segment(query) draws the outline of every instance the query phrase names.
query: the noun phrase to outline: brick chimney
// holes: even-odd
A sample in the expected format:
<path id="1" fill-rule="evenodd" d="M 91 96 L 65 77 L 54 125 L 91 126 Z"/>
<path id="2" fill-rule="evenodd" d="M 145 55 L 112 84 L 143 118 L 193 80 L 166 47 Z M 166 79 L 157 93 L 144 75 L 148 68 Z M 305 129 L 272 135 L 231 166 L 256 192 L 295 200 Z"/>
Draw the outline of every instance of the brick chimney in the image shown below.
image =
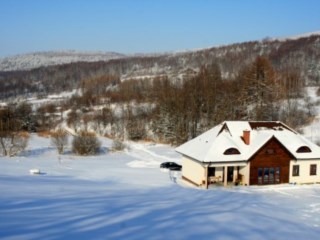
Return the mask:
<path id="1" fill-rule="evenodd" d="M 250 131 L 248 130 L 244 130 L 243 133 L 243 140 L 246 145 L 249 145 L 250 143 Z"/>

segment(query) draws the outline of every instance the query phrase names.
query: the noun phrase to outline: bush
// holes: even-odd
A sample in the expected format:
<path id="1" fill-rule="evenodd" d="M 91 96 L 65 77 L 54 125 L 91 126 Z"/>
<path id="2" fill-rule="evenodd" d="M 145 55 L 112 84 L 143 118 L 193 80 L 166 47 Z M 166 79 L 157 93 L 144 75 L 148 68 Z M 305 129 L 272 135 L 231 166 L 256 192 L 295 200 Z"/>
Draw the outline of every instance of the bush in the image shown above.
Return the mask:
<path id="1" fill-rule="evenodd" d="M 61 154 L 63 153 L 65 148 L 68 143 L 68 134 L 64 131 L 61 129 L 60 129 L 55 132 L 52 132 L 51 135 L 51 140 L 52 144 L 56 147 L 59 154 Z"/>
<path id="2" fill-rule="evenodd" d="M 144 121 L 137 119 L 133 120 L 132 120 L 127 124 L 127 128 L 128 138 L 131 140 L 140 140 L 146 137 L 146 131 L 145 127 L 146 123 Z"/>
<path id="3" fill-rule="evenodd" d="M 100 148 L 101 144 L 94 133 L 91 133 L 83 131 L 79 135 L 74 137 L 72 145 L 73 152 L 79 155 L 94 155 L 98 153 L 99 153 Z"/>
<path id="4" fill-rule="evenodd" d="M 119 140 L 115 139 L 114 141 L 113 139 L 112 146 L 112 150 L 115 151 L 121 151 L 125 149 L 126 147 L 126 145 L 122 142 Z"/>
<path id="5" fill-rule="evenodd" d="M 0 134 L 0 153 L 5 156 L 9 156 L 11 157 L 16 155 L 25 149 L 28 143 L 29 135 L 27 132 L 11 132 L 5 135 Z"/>

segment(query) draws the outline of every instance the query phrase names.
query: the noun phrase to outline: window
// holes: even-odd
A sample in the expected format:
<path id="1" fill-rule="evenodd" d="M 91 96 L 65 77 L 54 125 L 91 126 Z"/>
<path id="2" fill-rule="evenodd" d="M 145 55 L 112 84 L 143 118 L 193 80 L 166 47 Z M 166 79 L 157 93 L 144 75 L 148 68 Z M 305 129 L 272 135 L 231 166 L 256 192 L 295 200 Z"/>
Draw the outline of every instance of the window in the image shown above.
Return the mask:
<path id="1" fill-rule="evenodd" d="M 258 184 L 262 184 L 263 169 L 264 168 L 258 168 Z"/>
<path id="2" fill-rule="evenodd" d="M 299 165 L 293 165 L 292 176 L 299 176 Z"/>
<path id="3" fill-rule="evenodd" d="M 317 165 L 315 164 L 311 164 L 310 167 L 310 176 L 315 175 L 317 175 Z"/>
<path id="4" fill-rule="evenodd" d="M 303 147 L 299 147 L 296 152 L 299 153 L 306 153 L 311 152 L 311 149 L 310 148 L 306 146 L 301 146 Z"/>
<path id="5" fill-rule="evenodd" d="M 272 184 L 274 183 L 275 178 L 274 177 L 275 173 L 274 168 L 270 168 L 269 173 L 269 183 Z"/>
<path id="6" fill-rule="evenodd" d="M 240 154 L 239 150 L 235 148 L 230 148 L 226 150 L 225 149 L 224 155 L 227 155 Z"/>
<path id="7" fill-rule="evenodd" d="M 263 185 L 264 184 L 268 184 L 269 182 L 269 168 L 264 168 Z"/>
<path id="8" fill-rule="evenodd" d="M 266 150 L 266 154 L 271 155 L 275 154 L 275 149 L 271 148 L 267 149 Z"/>
<path id="9" fill-rule="evenodd" d="M 276 183 L 280 183 L 280 167 L 276 167 L 275 170 L 275 181 Z"/>
<path id="10" fill-rule="evenodd" d="M 258 167 L 258 185 L 264 184 L 262 185 L 269 184 L 279 184 L 280 182 L 280 167 L 263 167 L 265 168 L 260 167 L 259 169 Z"/>

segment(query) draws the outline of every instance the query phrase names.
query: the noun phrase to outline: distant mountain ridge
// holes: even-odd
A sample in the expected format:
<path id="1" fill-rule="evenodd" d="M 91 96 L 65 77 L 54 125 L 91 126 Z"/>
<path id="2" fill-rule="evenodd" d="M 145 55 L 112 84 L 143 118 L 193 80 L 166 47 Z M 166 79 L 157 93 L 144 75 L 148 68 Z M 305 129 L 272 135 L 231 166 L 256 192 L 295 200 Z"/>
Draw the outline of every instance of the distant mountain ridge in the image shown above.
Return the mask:
<path id="1" fill-rule="evenodd" d="M 46 67 L 48 66 L 66 64 L 76 62 L 87 62 L 108 61 L 112 59 L 117 59 L 122 58 L 127 56 L 121 53 L 113 52 L 109 52 L 79 51 L 67 50 L 65 51 L 50 51 L 38 52 L 23 54 L 2 58 L 0 58 L 0 71 L 6 71 L 27 70 L 36 68 L 41 67 Z"/>
<path id="2" fill-rule="evenodd" d="M 37 94 L 44 95 L 77 89 L 80 83 L 86 80 L 102 76 L 109 76 L 118 77 L 121 81 L 134 80 L 150 80 L 160 78 L 167 78 L 173 82 L 179 82 L 191 78 L 197 74 L 203 66 L 215 64 L 221 73 L 222 80 L 232 80 L 236 79 L 241 70 L 253 62 L 259 55 L 268 59 L 276 71 L 285 72 L 297 75 L 302 84 L 313 86 L 320 86 L 320 31 L 296 36 L 290 36 L 286 38 L 267 38 L 259 40 L 201 49 L 186 51 L 178 51 L 174 52 L 126 55 L 114 53 L 109 54 L 88 52 L 83 54 L 74 51 L 60 52 L 50 52 L 21 55 L 14 58 L 0 60 L 0 99 Z M 1 67 L 1 61 L 6 64 L 6 68 Z M 45 66 L 45 59 L 51 65 Z M 64 64 L 63 61 L 70 61 Z"/>
<path id="3" fill-rule="evenodd" d="M 230 47 L 236 45 L 243 44 L 241 43 L 234 43 L 236 44 L 231 44 L 219 46 L 214 46 L 206 48 L 202 48 L 187 50 L 180 50 L 169 52 L 156 53 L 132 54 L 129 55 L 116 52 L 90 51 L 64 50 L 36 52 L 16 55 L 3 58 L 0 58 L 0 72 L 12 71 L 29 70 L 41 67 L 45 67 L 66 64 L 80 62 L 91 62 L 106 61 L 123 58 L 142 57 L 154 57 L 169 56 L 173 57 L 177 55 L 192 54 L 192 53 L 203 52 L 211 49 L 222 49 L 226 47 Z M 313 32 L 305 33 L 297 35 L 281 37 L 273 38 L 275 37 L 267 37 L 261 40 L 263 42 L 277 42 L 297 40 L 301 38 L 307 38 L 311 36 L 320 36 L 320 31 L 315 31 Z"/>
<path id="4" fill-rule="evenodd" d="M 297 35 L 282 37 L 275 38 L 271 38 L 271 40 L 275 41 L 276 40 L 281 41 L 292 40 L 296 40 L 300 38 L 304 38 L 312 36 L 320 35 L 320 31 L 313 31 L 315 32 L 310 32 Z"/>

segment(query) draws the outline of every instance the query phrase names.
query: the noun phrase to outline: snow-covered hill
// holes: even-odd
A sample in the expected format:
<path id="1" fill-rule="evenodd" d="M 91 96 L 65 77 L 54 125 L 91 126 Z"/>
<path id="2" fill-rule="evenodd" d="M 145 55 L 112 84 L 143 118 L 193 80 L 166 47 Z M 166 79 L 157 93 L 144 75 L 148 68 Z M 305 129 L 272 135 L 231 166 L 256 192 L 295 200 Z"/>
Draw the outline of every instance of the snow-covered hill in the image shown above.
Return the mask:
<path id="1" fill-rule="evenodd" d="M 103 52 L 99 51 L 95 52 L 85 52 L 72 50 L 66 51 L 50 51 L 38 52 L 23 54 L 2 58 L 0 58 L 0 71 L 5 71 L 26 70 L 36 68 L 43 66 L 50 66 L 54 65 L 70 63 L 75 62 L 86 62 L 107 61 L 113 59 L 128 57 L 156 57 L 165 56 L 176 57 L 180 58 L 185 56 L 183 55 L 194 54 L 198 54 L 204 52 L 209 52 L 213 49 L 217 49 L 218 53 L 214 53 L 218 56 L 224 53 L 219 53 L 220 49 L 224 52 L 227 45 L 225 46 L 215 46 L 208 48 L 200 48 L 191 50 L 175 51 L 174 52 L 158 53 L 141 54 L 125 55 L 120 53 L 112 52 Z M 266 38 L 262 41 L 268 40 L 269 42 L 278 41 L 284 42 L 290 40 L 297 40 L 303 38 L 307 38 L 313 36 L 320 36 L 320 31 L 316 31 L 298 35 L 285 37 L 275 38 Z M 229 51 L 234 51 L 233 47 L 236 47 L 237 51 L 242 50 L 238 43 L 230 45 L 231 50 Z M 267 51 L 263 54 L 265 54 L 269 51 Z M 183 63 L 185 61 L 182 59 Z"/>
<path id="2" fill-rule="evenodd" d="M 47 66 L 77 62 L 81 61 L 85 62 L 108 61 L 108 60 L 122 58 L 126 55 L 114 52 L 90 52 L 68 51 L 49 51 L 47 52 L 38 52 L 18 55 L 4 58 L 0 59 L 0 71 L 5 71 L 24 70 L 36 68 L 43 66 Z"/>

